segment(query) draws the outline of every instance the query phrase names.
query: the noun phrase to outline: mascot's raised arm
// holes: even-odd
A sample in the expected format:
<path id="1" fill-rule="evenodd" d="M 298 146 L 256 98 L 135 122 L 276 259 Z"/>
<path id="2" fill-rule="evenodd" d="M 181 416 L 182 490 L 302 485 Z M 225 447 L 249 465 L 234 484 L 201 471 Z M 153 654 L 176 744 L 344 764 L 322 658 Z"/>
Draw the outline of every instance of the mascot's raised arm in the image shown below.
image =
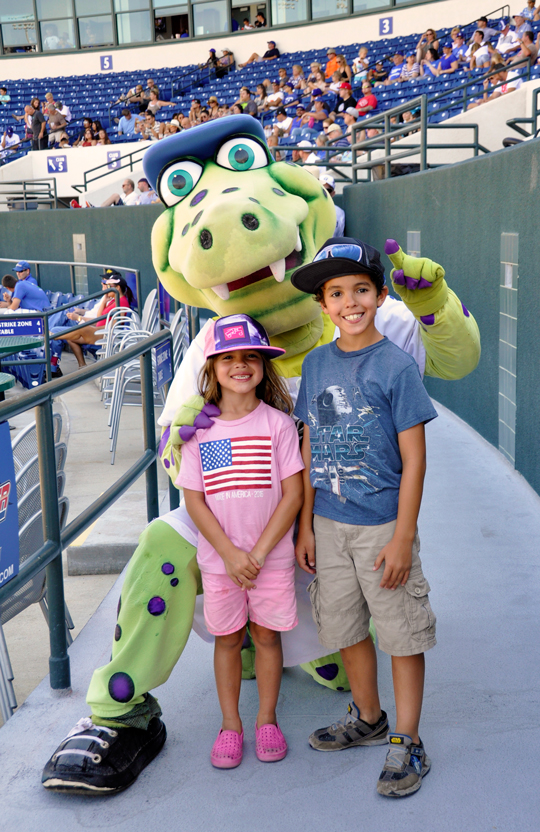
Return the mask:
<path id="1" fill-rule="evenodd" d="M 145 173 L 166 207 L 152 230 L 153 262 L 163 286 L 174 298 L 186 304 L 211 309 L 220 316 L 243 312 L 262 322 L 273 345 L 286 349 L 284 357 L 274 362 L 279 373 L 287 379 L 291 394 L 295 398 L 305 354 L 334 338 L 334 327 L 311 297 L 296 291 L 289 281 L 291 272 L 310 261 L 335 228 L 335 208 L 327 192 L 311 174 L 296 165 L 272 161 L 260 122 L 242 114 L 210 122 L 152 145 L 144 156 Z M 80 720 L 43 769 L 43 785 L 50 790 L 109 795 L 129 786 L 164 745 L 166 734 L 158 702 L 149 692 L 167 680 L 183 650 L 192 627 L 208 639 L 202 618 L 195 610 L 201 586 L 196 557 L 197 532 L 183 505 L 148 525 L 129 564 L 121 596 L 110 664 L 94 671 L 87 698 L 93 716 Z M 391 276 L 399 300 L 388 298 L 377 313 L 376 328 L 415 358 L 422 373 L 449 379 L 461 378 L 471 372 L 479 361 L 480 343 L 477 326 L 472 316 L 446 284 L 442 267 L 425 258 L 417 259 L 404 255 L 396 242 L 390 239 L 385 248 L 394 266 Z M 185 426 L 204 426 L 208 418 L 197 390 L 198 375 L 203 363 L 204 328 L 193 341 L 172 384 L 160 421 L 163 431 L 159 454 L 168 473 L 176 480 Z M 324 657 L 312 619 L 305 583 L 310 577 L 298 570 L 298 627 L 283 635 L 284 664 L 301 664 L 318 682 L 340 690 L 349 686 L 337 655 Z"/>

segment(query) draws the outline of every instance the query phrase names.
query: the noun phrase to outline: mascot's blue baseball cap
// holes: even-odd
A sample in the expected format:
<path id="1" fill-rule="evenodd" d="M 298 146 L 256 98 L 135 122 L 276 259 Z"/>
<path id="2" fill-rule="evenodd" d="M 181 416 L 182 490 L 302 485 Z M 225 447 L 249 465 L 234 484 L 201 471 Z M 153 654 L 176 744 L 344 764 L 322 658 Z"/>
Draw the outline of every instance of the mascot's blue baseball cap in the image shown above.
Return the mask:
<path id="1" fill-rule="evenodd" d="M 259 121 L 248 115 L 234 115 L 208 122 L 169 137 L 150 146 L 144 155 L 143 162 L 144 172 L 152 187 L 168 205 L 159 189 L 159 185 L 162 174 L 176 161 L 190 159 L 196 162 L 203 163 L 209 160 L 215 160 L 219 150 L 225 141 L 240 137 L 255 138 L 264 149 L 269 161 L 264 131 Z"/>

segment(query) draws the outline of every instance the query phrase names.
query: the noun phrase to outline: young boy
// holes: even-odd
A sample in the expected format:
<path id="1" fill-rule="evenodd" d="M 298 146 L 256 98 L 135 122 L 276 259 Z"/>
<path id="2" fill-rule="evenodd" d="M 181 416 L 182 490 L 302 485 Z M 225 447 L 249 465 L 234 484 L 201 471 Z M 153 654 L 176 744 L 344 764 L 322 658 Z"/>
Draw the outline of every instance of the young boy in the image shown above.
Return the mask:
<path id="1" fill-rule="evenodd" d="M 333 751 L 359 745 L 391 744 L 376 790 L 384 796 L 401 797 L 418 790 L 431 765 L 418 734 L 424 683 L 424 652 L 435 645 L 435 618 L 428 600 L 429 586 L 422 573 L 416 524 L 420 507 L 425 469 L 424 424 L 437 416 L 424 387 L 415 361 L 375 329 L 376 314 L 388 293 L 378 250 L 352 238 L 332 238 L 325 243 L 312 263 L 297 269 L 290 281 L 300 291 L 312 293 L 339 330 L 338 340 L 316 349 L 305 358 L 295 414 L 305 423 L 302 453 L 306 468 L 304 482 L 305 494 L 296 549 L 298 564 L 306 571 L 316 575 L 309 588 L 320 643 L 334 650 L 339 646 L 353 696 L 345 719 L 316 731 L 308 738 L 312 747 L 321 751 Z M 378 700 L 376 651 L 368 632 L 370 615 L 376 627 L 380 649 L 391 655 L 397 717 L 395 733 L 388 733 L 388 719 Z"/>

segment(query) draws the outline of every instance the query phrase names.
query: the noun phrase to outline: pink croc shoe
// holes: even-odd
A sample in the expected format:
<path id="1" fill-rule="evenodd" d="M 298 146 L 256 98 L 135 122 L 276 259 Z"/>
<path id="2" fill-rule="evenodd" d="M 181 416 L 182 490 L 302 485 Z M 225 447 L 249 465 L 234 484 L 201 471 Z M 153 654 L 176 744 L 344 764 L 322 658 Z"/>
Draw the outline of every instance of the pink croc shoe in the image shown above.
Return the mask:
<path id="1" fill-rule="evenodd" d="M 258 728 L 255 725 L 256 739 L 256 755 L 259 760 L 265 762 L 272 762 L 281 760 L 286 756 L 288 748 L 286 741 L 278 725 L 270 724 L 265 724 Z"/>
<path id="2" fill-rule="evenodd" d="M 239 734 L 237 731 L 220 729 L 218 736 L 213 746 L 210 759 L 213 766 L 218 768 L 229 769 L 239 766 L 242 761 L 243 751 L 243 743 L 244 733 Z"/>

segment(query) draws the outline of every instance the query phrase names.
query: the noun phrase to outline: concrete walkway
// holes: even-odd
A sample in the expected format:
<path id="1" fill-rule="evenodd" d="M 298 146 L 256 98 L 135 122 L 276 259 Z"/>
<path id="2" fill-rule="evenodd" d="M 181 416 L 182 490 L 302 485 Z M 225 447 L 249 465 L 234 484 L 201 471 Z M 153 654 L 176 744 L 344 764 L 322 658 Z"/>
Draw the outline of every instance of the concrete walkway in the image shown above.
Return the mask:
<path id="1" fill-rule="evenodd" d="M 157 691 L 169 733 L 165 749 L 131 789 L 113 798 L 84 798 L 47 794 L 40 786 L 40 770 L 63 736 L 86 711 L 84 695 L 93 667 L 107 662 L 119 587 L 115 586 L 70 649 L 74 691 L 61 699 L 51 693 L 46 678 L 0 732 L 2 828 L 49 832 L 112 828 L 117 832 L 169 829 L 187 832 L 300 832 L 317 829 L 323 832 L 387 832 L 422 829 L 431 832 L 526 832 L 539 829 L 540 805 L 535 753 L 539 742 L 538 714 L 539 574 L 540 500 L 495 450 L 442 407 L 440 418 L 428 426 L 428 473 L 420 526 L 424 567 L 432 588 L 431 600 L 438 617 L 438 645 L 427 657 L 427 678 L 422 737 L 434 765 L 419 794 L 401 802 L 378 797 L 374 786 L 385 755 L 385 748 L 352 749 L 340 754 L 320 754 L 308 748 L 307 734 L 345 714 L 348 695 L 326 691 L 298 669 L 285 671 L 281 695 L 280 722 L 289 741 L 290 753 L 283 762 L 267 766 L 255 760 L 253 732 L 257 698 L 255 682 L 243 683 L 241 703 L 247 739 L 244 762 L 231 772 L 213 770 L 207 757 L 219 725 L 219 713 L 212 675 L 212 648 L 193 635 L 169 682 Z M 388 656 L 380 655 L 381 700 L 393 721 L 394 712 Z"/>

